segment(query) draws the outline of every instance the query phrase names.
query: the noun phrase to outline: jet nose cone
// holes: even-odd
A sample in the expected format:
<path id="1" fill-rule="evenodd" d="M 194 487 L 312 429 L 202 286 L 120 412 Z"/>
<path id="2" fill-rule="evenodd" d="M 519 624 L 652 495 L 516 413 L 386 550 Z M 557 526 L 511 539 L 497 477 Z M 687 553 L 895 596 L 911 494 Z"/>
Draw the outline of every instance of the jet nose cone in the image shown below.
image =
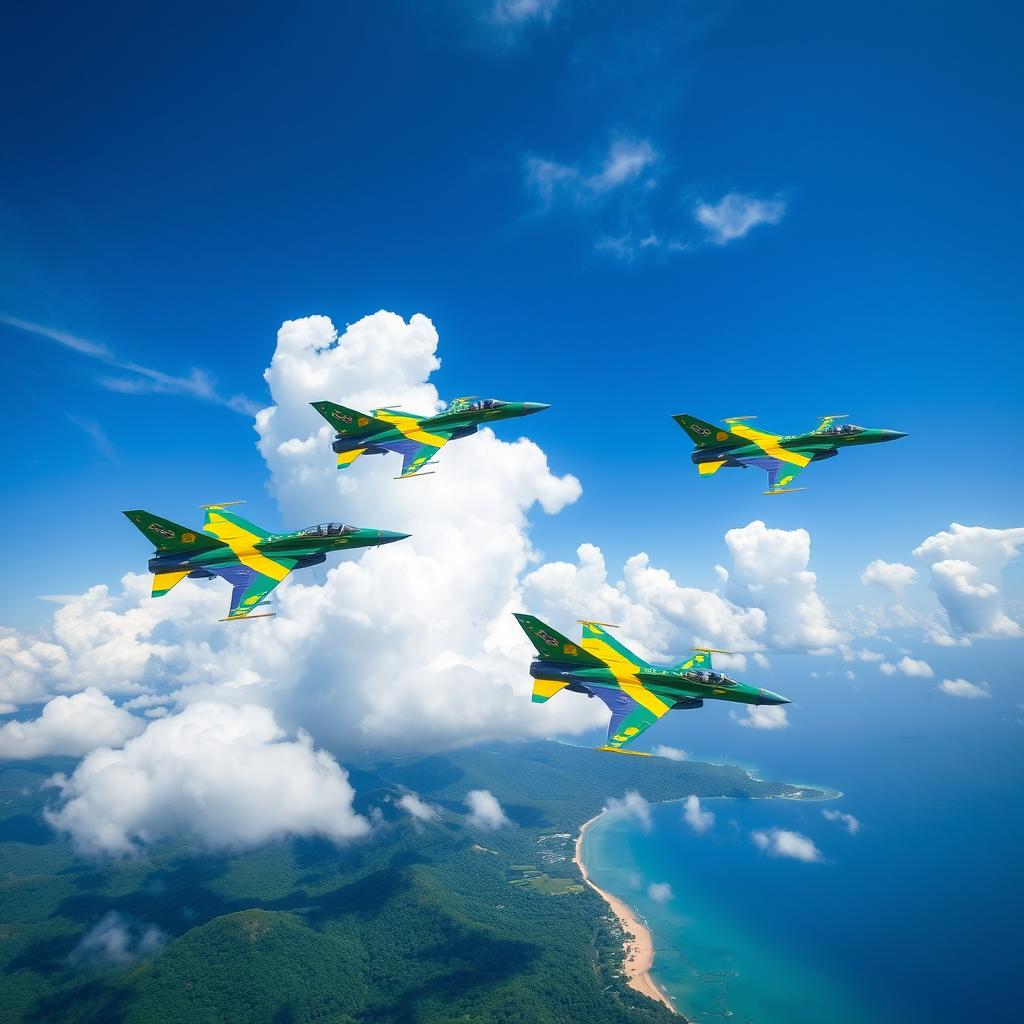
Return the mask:
<path id="1" fill-rule="evenodd" d="M 909 435 L 907 433 L 893 430 L 883 430 L 883 436 L 885 440 L 894 440 L 903 438 Z"/>
<path id="2" fill-rule="evenodd" d="M 783 696 L 768 690 L 761 690 L 757 704 L 762 705 L 779 705 L 791 703 L 791 701 Z"/>
<path id="3" fill-rule="evenodd" d="M 378 545 L 383 545 L 406 539 L 412 535 L 404 533 L 382 530 L 378 531 L 379 535 Z"/>
<path id="4" fill-rule="evenodd" d="M 541 403 L 527 402 L 523 403 L 524 415 L 528 415 L 549 409 L 550 405 Z"/>

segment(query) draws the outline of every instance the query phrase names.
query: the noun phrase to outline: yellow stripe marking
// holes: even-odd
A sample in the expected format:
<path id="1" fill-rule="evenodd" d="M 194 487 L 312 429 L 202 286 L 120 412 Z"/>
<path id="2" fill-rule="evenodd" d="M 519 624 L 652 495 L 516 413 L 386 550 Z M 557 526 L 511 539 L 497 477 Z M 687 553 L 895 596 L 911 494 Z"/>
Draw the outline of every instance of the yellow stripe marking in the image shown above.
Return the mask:
<path id="1" fill-rule="evenodd" d="M 205 529 L 219 538 L 228 546 L 242 564 L 265 576 L 278 582 L 283 581 L 290 571 L 287 567 L 256 551 L 254 546 L 263 539 L 223 517 L 213 510 L 209 510 L 207 523 Z"/>
<path id="2" fill-rule="evenodd" d="M 732 432 L 756 444 L 765 454 L 784 462 L 803 467 L 809 464 L 810 458 L 788 450 L 778 445 L 779 436 L 759 431 L 742 424 L 731 424 Z"/>
<path id="3" fill-rule="evenodd" d="M 698 464 L 698 471 L 701 476 L 714 474 L 725 464 L 725 460 L 715 461 L 702 462 Z"/>
<path id="4" fill-rule="evenodd" d="M 621 690 L 643 707 L 660 718 L 671 709 L 658 697 L 639 683 L 631 683 L 619 680 Z"/>

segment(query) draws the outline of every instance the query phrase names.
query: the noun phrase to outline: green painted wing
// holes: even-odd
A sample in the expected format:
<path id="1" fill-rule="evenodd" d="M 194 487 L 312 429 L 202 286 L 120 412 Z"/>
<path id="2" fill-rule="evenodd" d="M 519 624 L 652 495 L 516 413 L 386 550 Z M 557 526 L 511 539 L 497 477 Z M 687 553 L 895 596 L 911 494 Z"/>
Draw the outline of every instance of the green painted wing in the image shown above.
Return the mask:
<path id="1" fill-rule="evenodd" d="M 652 725 L 659 720 L 662 715 L 650 710 L 622 691 L 601 688 L 594 691 L 599 698 L 612 710 L 612 717 L 609 724 L 607 743 L 602 749 L 634 753 L 630 750 L 622 750 L 630 745 Z"/>
<path id="2" fill-rule="evenodd" d="M 210 571 L 227 580 L 233 585 L 229 615 L 224 621 L 244 619 L 260 606 L 296 564 L 296 559 L 278 558 L 274 560 L 284 566 L 287 572 L 280 580 L 269 577 L 243 564 L 237 564 L 220 567 L 211 567 Z"/>
<path id="3" fill-rule="evenodd" d="M 443 445 L 421 444 L 403 451 L 403 463 L 402 472 L 399 479 L 414 476 L 430 461 Z"/>

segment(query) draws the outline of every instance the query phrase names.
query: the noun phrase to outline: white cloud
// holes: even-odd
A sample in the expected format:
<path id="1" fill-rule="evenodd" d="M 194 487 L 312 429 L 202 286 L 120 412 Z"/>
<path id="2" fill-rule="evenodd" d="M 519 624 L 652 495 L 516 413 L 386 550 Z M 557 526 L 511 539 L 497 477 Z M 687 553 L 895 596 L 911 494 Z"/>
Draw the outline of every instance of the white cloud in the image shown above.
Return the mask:
<path id="1" fill-rule="evenodd" d="M 112 910 L 102 917 L 82 938 L 68 957 L 69 962 L 73 967 L 90 968 L 120 967 L 154 955 L 166 944 L 168 936 L 154 924 L 144 922 Z"/>
<path id="2" fill-rule="evenodd" d="M 439 812 L 437 807 L 427 803 L 415 794 L 410 792 L 404 794 L 396 801 L 399 806 L 414 818 L 421 821 L 429 821 L 438 817 Z"/>
<path id="3" fill-rule="evenodd" d="M 207 848 L 232 849 L 258 845 L 271 839 L 291 835 L 321 835 L 340 843 L 367 834 L 370 825 L 352 809 L 353 792 L 346 774 L 328 753 L 315 750 L 307 734 L 289 742 L 267 708 L 202 702 L 191 705 L 182 712 L 150 723 L 142 734 L 127 741 L 122 749 L 99 748 L 88 755 L 69 778 L 57 777 L 62 804 L 46 814 L 51 826 L 70 834 L 77 846 L 85 852 L 127 854 L 162 836 L 185 833 Z"/>
<path id="4" fill-rule="evenodd" d="M 669 760 L 680 762 L 688 759 L 689 755 L 685 750 L 664 745 L 659 745 L 653 748 L 653 755 L 665 758 Z"/>
<path id="5" fill-rule="evenodd" d="M 948 620 L 947 634 L 937 631 L 933 638 L 935 642 L 946 645 L 971 638 L 1012 638 L 1024 635 L 1021 625 L 1006 613 L 1001 589 L 1002 575 L 1006 566 L 1017 558 L 1024 541 L 1024 528 L 1000 529 L 969 527 L 954 523 L 949 529 L 928 538 L 913 552 L 930 570 L 930 584 L 945 612 Z"/>
<path id="6" fill-rule="evenodd" d="M 92 687 L 70 697 L 58 696 L 48 702 L 37 719 L 26 721 L 11 721 L 0 727 L 0 759 L 21 760 L 57 755 L 79 757 L 100 746 L 119 746 L 143 730 L 146 724 L 134 715 L 118 707 L 105 694 Z"/>
<path id="7" fill-rule="evenodd" d="M 839 824 L 851 835 L 856 835 L 862 827 L 860 822 L 855 816 L 838 810 L 824 809 L 822 813 L 825 819 Z"/>
<path id="8" fill-rule="evenodd" d="M 786 728 L 790 725 L 785 708 L 777 705 L 747 705 L 745 709 L 746 715 L 741 717 L 740 713 L 733 708 L 730 712 L 731 717 L 742 726 L 762 730 L 776 730 Z"/>
<path id="9" fill-rule="evenodd" d="M 806 862 L 822 862 L 823 856 L 811 839 L 797 832 L 776 828 L 751 831 L 751 839 L 759 848 L 772 856 L 791 858 Z"/>
<path id="10" fill-rule="evenodd" d="M 878 665 L 883 674 L 891 676 L 899 672 L 906 676 L 916 678 L 929 678 L 934 676 L 934 672 L 930 665 L 925 661 L 904 656 L 895 664 L 884 661 Z"/>
<path id="11" fill-rule="evenodd" d="M 598 163 L 588 170 L 577 164 L 566 164 L 533 155 L 527 158 L 525 166 L 525 182 L 527 190 L 535 195 L 545 209 L 560 200 L 575 205 L 583 205 L 637 181 L 642 174 L 657 163 L 659 155 L 651 143 L 644 139 L 617 138 L 612 140 Z"/>
<path id="12" fill-rule="evenodd" d="M 785 204 L 781 199 L 764 200 L 738 193 L 728 193 L 716 203 L 699 202 L 694 209 L 694 218 L 706 231 L 711 241 L 718 245 L 725 245 L 734 240 L 742 238 L 760 224 L 778 224 L 785 211 Z"/>
<path id="13" fill-rule="evenodd" d="M 712 812 L 702 809 L 699 797 L 695 795 L 691 795 L 686 798 L 684 805 L 683 820 L 692 830 L 698 833 L 703 833 L 713 828 L 715 818 Z"/>
<path id="14" fill-rule="evenodd" d="M 622 798 L 609 798 L 606 803 L 604 809 L 606 813 L 631 817 L 639 823 L 645 832 L 649 832 L 653 826 L 649 802 L 636 791 L 627 791 Z"/>
<path id="15" fill-rule="evenodd" d="M 965 699 L 984 699 L 992 697 L 988 683 L 974 684 L 962 678 L 955 679 L 944 679 L 937 688 L 942 692 L 950 696 Z"/>
<path id="16" fill-rule="evenodd" d="M 133 362 L 120 359 L 109 347 L 80 338 L 70 333 L 0 313 L 0 323 L 37 336 L 46 338 L 89 358 L 129 374 L 128 377 L 100 378 L 99 383 L 109 390 L 132 394 L 160 394 L 181 395 L 223 406 L 243 415 L 252 415 L 258 407 L 256 403 L 242 395 L 225 397 L 218 392 L 215 380 L 203 370 L 194 368 L 185 376 L 174 376 Z M 77 424 L 84 429 L 89 429 L 81 423 Z"/>
<path id="17" fill-rule="evenodd" d="M 532 21 L 549 22 L 560 4 L 560 0 L 495 0 L 490 13 L 491 20 L 500 25 L 519 26 Z"/>
<path id="18" fill-rule="evenodd" d="M 900 563 L 892 563 L 877 559 L 864 568 L 860 578 L 864 586 L 876 585 L 898 595 L 917 579 L 918 573 L 913 567 Z"/>
<path id="19" fill-rule="evenodd" d="M 489 829 L 495 829 L 512 824 L 504 812 L 499 802 L 490 791 L 481 789 L 469 791 L 464 801 L 471 811 L 467 818 L 468 824 L 475 827 Z"/>
<path id="20" fill-rule="evenodd" d="M 648 886 L 647 892 L 650 899 L 659 904 L 664 904 L 673 898 L 672 886 L 668 883 L 653 883 Z"/>
<path id="21" fill-rule="evenodd" d="M 763 521 L 755 520 L 744 527 L 729 530 L 724 537 L 735 565 L 728 582 L 727 594 L 738 606 L 762 609 L 767 618 L 768 628 L 766 640 L 772 647 L 793 650 L 827 650 L 847 638 L 833 623 L 827 606 L 816 590 L 817 576 L 808 569 L 810 558 L 810 536 L 806 530 L 768 529 Z"/>

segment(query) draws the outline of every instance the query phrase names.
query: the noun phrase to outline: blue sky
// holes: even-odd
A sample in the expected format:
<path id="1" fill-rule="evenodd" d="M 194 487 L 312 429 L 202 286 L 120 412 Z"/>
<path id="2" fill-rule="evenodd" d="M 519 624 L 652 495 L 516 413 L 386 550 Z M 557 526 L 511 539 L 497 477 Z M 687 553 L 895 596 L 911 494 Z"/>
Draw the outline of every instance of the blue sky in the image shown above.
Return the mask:
<path id="1" fill-rule="evenodd" d="M 0 324 L 10 399 L 1 410 L 9 451 L 0 524 L 7 537 L 53 538 L 52 546 L 13 544 L 0 611 L 11 626 L 39 625 L 51 612 L 25 595 L 71 593 L 142 567 L 145 553 L 117 512 L 142 504 L 186 521 L 204 501 L 248 497 L 251 517 L 277 525 L 250 419 L 221 403 L 183 394 L 140 393 L 139 366 L 176 378 L 200 369 L 220 395 L 267 403 L 263 374 L 281 320 L 322 312 L 342 325 L 381 308 L 430 316 L 441 334 L 441 394 L 485 393 L 553 403 L 527 427 L 559 471 L 579 476 L 585 496 L 558 516 L 539 520 L 533 537 L 549 557 L 569 558 L 580 540 L 599 542 L 612 566 L 640 548 L 680 577 L 706 587 L 726 529 L 763 516 L 772 527 L 810 529 L 823 592 L 851 581 L 872 557 L 906 561 L 911 548 L 952 521 L 1008 528 L 1021 505 L 1020 456 L 1011 440 L 1019 413 L 1021 171 L 1019 14 L 1005 4 L 684 4 L 507 6 L 506 18 L 471 4 L 298 6 L 286 16 L 268 4 L 246 12 L 140 9 L 121 5 L 37 7 L 14 12 L 5 35 L 0 72 L 8 96 L 0 209 L 0 314 L 84 339 L 102 350 L 98 359 L 13 326 Z M 805 494 L 767 502 L 751 472 L 697 481 L 671 412 L 719 417 L 756 412 L 765 428 L 797 432 L 828 411 L 911 433 L 900 444 L 846 455 L 807 474 Z M 775 218 L 720 246 L 693 215 L 732 193 L 766 204 Z M 640 170 L 615 170 L 614 155 L 632 155 Z"/>

